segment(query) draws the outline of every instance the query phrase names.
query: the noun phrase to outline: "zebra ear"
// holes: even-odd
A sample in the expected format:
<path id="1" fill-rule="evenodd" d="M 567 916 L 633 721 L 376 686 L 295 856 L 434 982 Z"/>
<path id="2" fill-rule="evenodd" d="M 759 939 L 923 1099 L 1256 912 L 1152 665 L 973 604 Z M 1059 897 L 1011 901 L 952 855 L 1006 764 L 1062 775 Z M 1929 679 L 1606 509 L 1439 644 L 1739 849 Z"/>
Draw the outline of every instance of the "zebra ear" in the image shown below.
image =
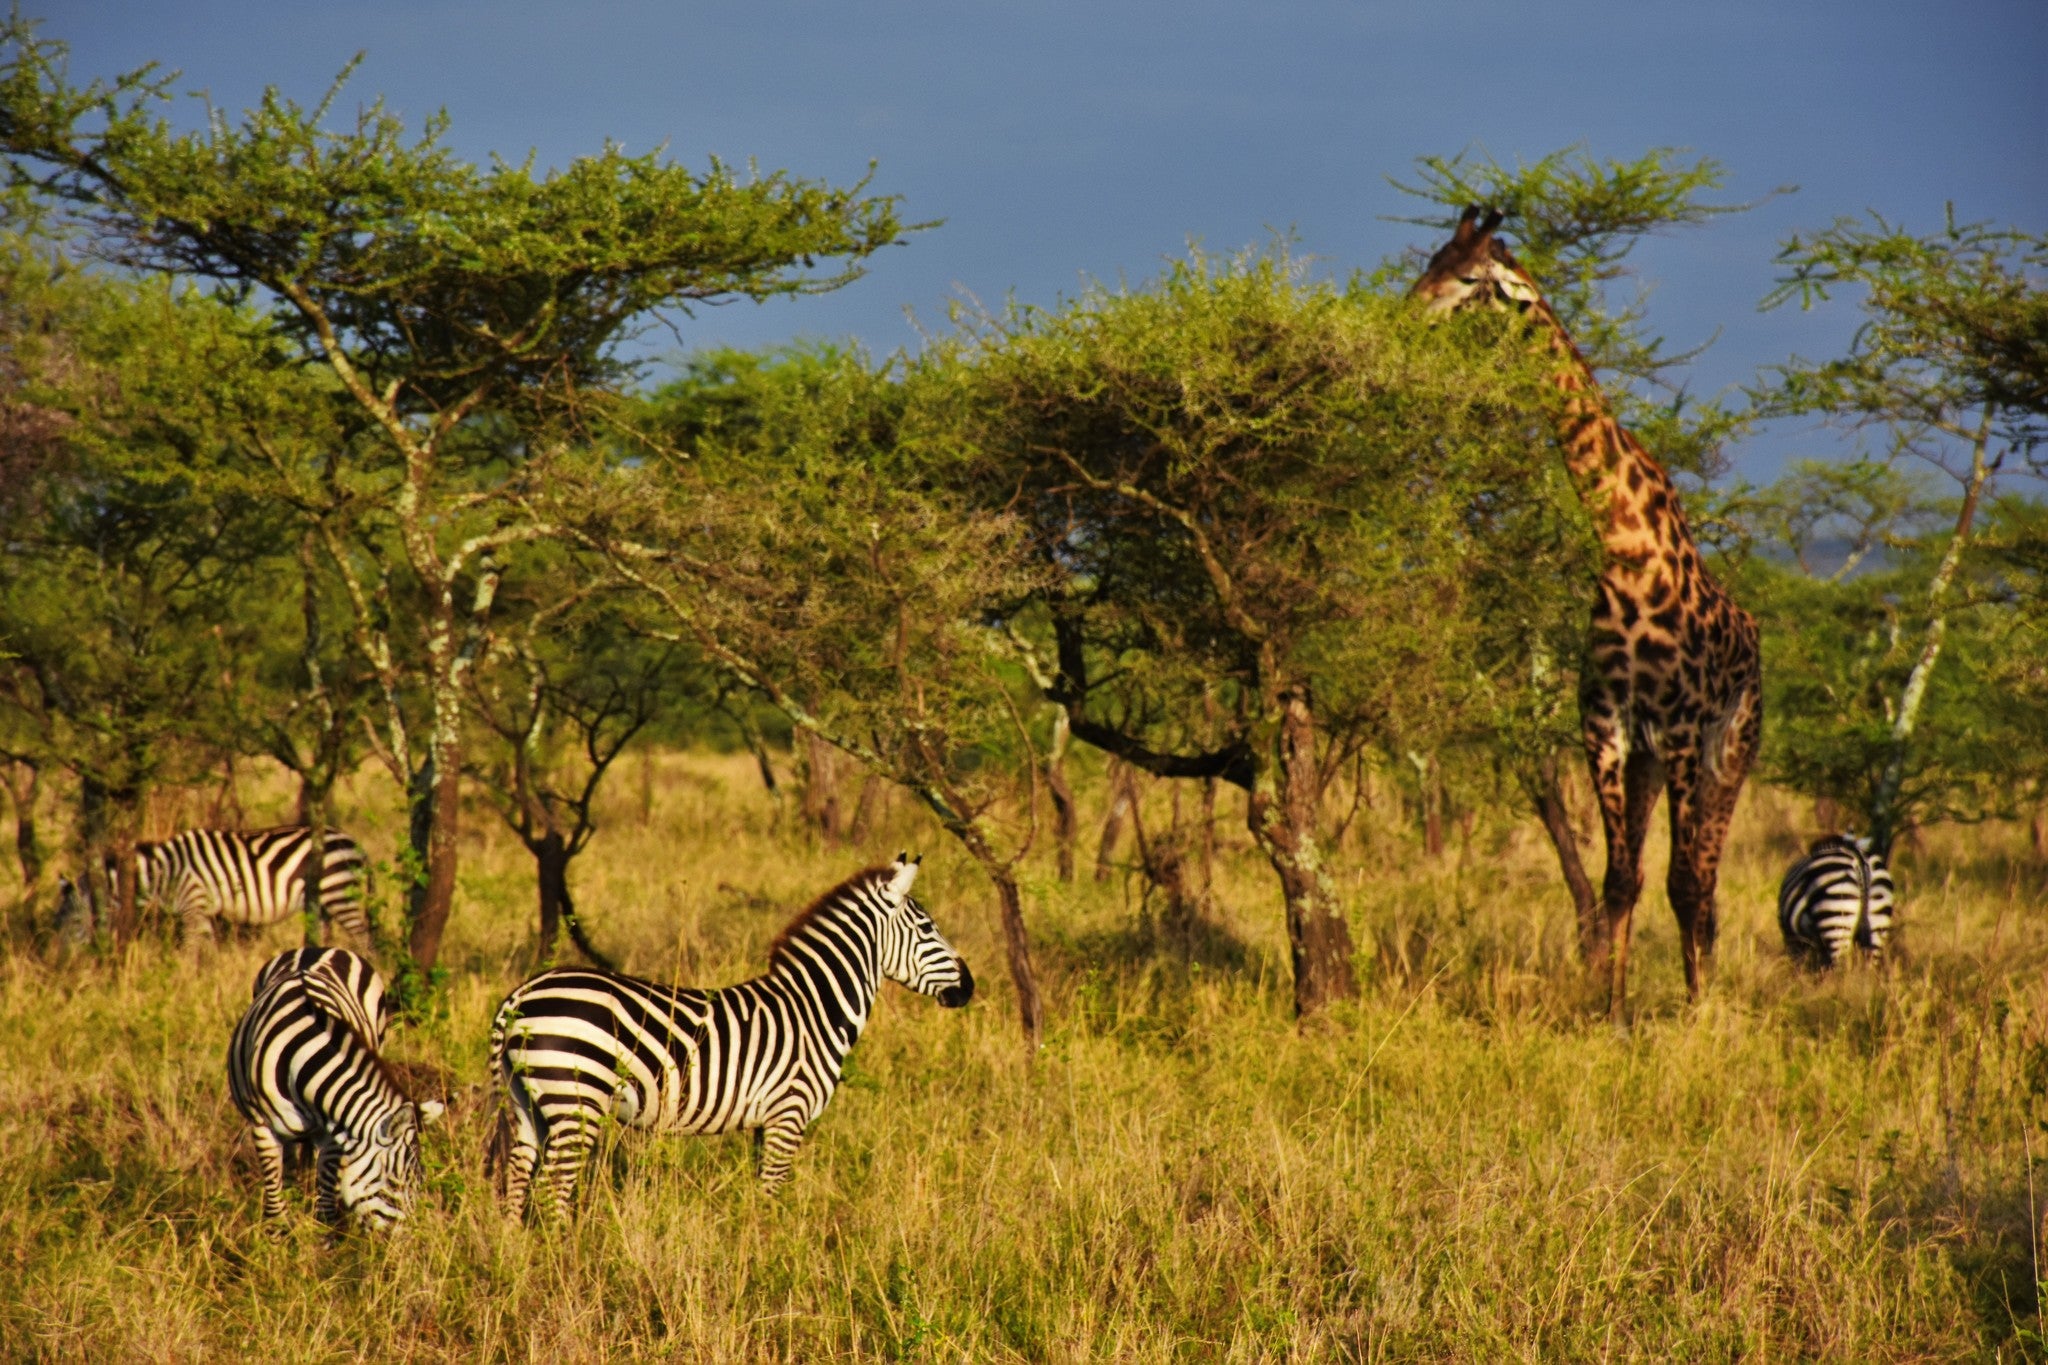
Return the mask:
<path id="1" fill-rule="evenodd" d="M 907 852 L 900 855 L 892 867 L 892 874 L 886 889 L 891 898 L 900 902 L 907 897 L 916 878 L 919 868 L 919 862 L 911 859 Z"/>

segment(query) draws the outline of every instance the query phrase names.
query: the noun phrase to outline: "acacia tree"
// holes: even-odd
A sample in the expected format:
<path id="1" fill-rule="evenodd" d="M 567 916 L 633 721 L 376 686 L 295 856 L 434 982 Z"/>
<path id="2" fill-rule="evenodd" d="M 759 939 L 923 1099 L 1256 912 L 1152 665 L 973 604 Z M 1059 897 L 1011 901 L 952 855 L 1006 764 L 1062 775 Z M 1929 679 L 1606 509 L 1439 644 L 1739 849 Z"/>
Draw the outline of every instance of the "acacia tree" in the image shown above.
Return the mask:
<path id="1" fill-rule="evenodd" d="M 1556 465 L 1526 459 L 1527 414 L 1539 404 L 1525 352 L 1498 326 L 1479 364 L 1465 348 L 1485 331 L 1430 329 L 1398 300 L 1364 286 L 1316 283 L 1278 252 L 1221 261 L 1197 255 L 1142 291 L 1095 290 L 1059 312 L 1017 310 L 983 325 L 951 390 L 954 443 L 973 454 L 965 473 L 983 506 L 1015 509 L 1049 585 L 1007 622 L 1014 646 L 1033 658 L 1078 738 L 1156 776 L 1222 779 L 1246 790 L 1250 833 L 1276 873 L 1285 907 L 1299 1014 L 1356 992 L 1351 941 L 1329 868 L 1322 795 L 1365 744 L 1428 748 L 1470 724 L 1486 689 L 1474 585 L 1540 593 L 1569 562 L 1572 539 L 1557 516 L 1570 496 Z"/>
<path id="2" fill-rule="evenodd" d="M 43 242 L 13 236 L 0 246 L 0 345 L 12 365 L 4 401 L 20 427 L 38 413 L 44 440 L 10 450 L 12 480 L 5 491 L 7 572 L 0 576 L 0 746 L 34 772 L 65 768 L 78 778 L 77 864 L 87 897 L 120 941 L 135 933 L 131 852 L 151 786 L 177 778 L 233 746 L 218 679 L 252 645 L 249 604 L 278 523 L 271 509 L 214 483 L 223 453 L 192 420 L 191 383 L 217 349 L 236 345 L 238 322 L 231 309 L 183 290 L 124 281 L 77 269 Z M 101 884 L 110 853 L 120 885 Z M 17 816 L 32 815 L 33 787 L 23 784 L 28 803 Z"/>
<path id="3" fill-rule="evenodd" d="M 1880 852 L 1921 813 L 1953 812 L 1954 764 L 1928 765 L 1918 733 L 1955 613 L 1971 604 L 1958 594 L 1979 512 L 2003 467 L 2028 462 L 2048 434 L 2048 412 L 2038 368 L 2048 343 L 2048 298 L 2041 286 L 2048 263 L 2048 238 L 1955 220 L 1952 207 L 1943 232 L 1917 237 L 1873 215 L 1868 224 L 1844 218 L 1819 233 L 1792 237 L 1780 253 L 1781 279 L 1765 306 L 1818 304 L 1840 290 L 1858 290 L 1864 319 L 1845 356 L 1820 363 L 1796 358 L 1771 370 L 1754 395 L 1761 413 L 1776 417 L 1819 415 L 1881 439 L 1887 467 L 1909 459 L 1947 475 L 1959 490 L 1946 534 L 1934 537 L 1921 564 L 1907 569 L 1913 603 L 1904 630 L 1888 631 L 1884 654 L 1911 662 L 1879 699 L 1882 709 L 1819 741 L 1839 759 L 1845 746 L 1861 751 L 1850 763 L 1868 776 L 1855 793 Z M 1814 757 L 1795 742 L 1786 761 L 1793 768 Z"/>
<path id="4" fill-rule="evenodd" d="M 104 257 L 125 268 L 217 280 L 266 310 L 278 336 L 304 361 L 326 369 L 355 432 L 332 485 L 294 484 L 292 502 L 321 510 L 313 521 L 353 608 L 353 635 L 384 691 L 386 759 L 407 783 L 414 853 L 422 865 L 409 899 L 410 953 L 424 967 L 436 959 L 454 888 L 466 675 L 481 645 L 500 583 L 493 553 L 551 530 L 508 514 L 509 491 L 540 478 L 563 437 L 630 374 L 617 345 L 657 312 L 732 298 L 814 293 L 856 278 L 862 258 L 904 237 L 893 199 L 778 174 L 742 179 L 714 159 L 703 173 L 613 146 L 544 174 L 528 162 L 472 166 L 442 144 L 447 120 L 434 117 L 416 137 L 378 103 L 337 131 L 325 126 L 329 101 L 307 110 L 271 90 L 237 121 L 215 112 L 199 132 L 176 132 L 160 114 L 171 84 L 149 68 L 76 87 L 66 77 L 64 51 L 17 14 L 0 29 L 0 152 L 14 181 L 63 206 Z M 425 717 L 409 717 L 404 694 L 415 685 L 425 698 Z"/>
<path id="5" fill-rule="evenodd" d="M 570 524 L 703 660 L 786 717 L 796 735 L 817 739 L 915 796 L 986 874 L 994 890 L 1012 985 L 1026 1042 L 1035 1046 L 1044 1020 L 1014 868 L 1032 844 L 1032 800 L 1014 801 L 1018 785 L 1035 780 L 1038 758 L 1016 694 L 1023 682 L 986 622 L 990 611 L 1028 596 L 1038 579 L 1009 518 L 948 491 L 932 470 L 955 458 L 945 431 L 926 425 L 933 398 L 956 382 L 942 354 L 892 373 L 847 352 L 802 350 L 766 357 L 729 353 L 707 357 L 634 419 L 636 428 L 665 438 L 635 461 L 602 463 L 536 497 L 535 517 Z"/>
<path id="6" fill-rule="evenodd" d="M 480 768 L 494 806 L 535 860 L 538 898 L 537 963 L 544 965 L 553 958 L 562 929 L 589 959 L 607 967 L 610 961 L 591 943 L 576 912 L 567 873 L 596 832 L 595 798 L 617 757 L 648 725 L 673 710 L 694 691 L 688 657 L 677 645 L 650 638 L 622 598 L 618 586 L 544 551 L 553 570 L 520 575 L 524 583 L 572 583 L 544 599 L 507 603 L 515 619 L 500 624 L 475 676 L 476 715 L 495 737 Z"/>

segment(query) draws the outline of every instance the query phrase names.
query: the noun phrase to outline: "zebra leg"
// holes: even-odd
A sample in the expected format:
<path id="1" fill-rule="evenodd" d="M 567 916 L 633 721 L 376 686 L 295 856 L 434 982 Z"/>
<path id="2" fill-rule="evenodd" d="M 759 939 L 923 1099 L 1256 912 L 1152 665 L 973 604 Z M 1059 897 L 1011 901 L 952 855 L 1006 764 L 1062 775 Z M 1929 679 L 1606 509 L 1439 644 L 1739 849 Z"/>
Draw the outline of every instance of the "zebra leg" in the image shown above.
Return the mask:
<path id="1" fill-rule="evenodd" d="M 539 1145 L 540 1181 L 547 1187 L 550 1197 L 550 1217 L 557 1219 L 566 1218 L 572 1210 L 576 1188 L 599 1131 L 603 1117 L 596 1110 L 578 1105 L 572 1113 L 547 1115 L 546 1132 Z"/>
<path id="2" fill-rule="evenodd" d="M 186 952 L 203 955 L 214 945 L 214 927 L 215 909 L 209 898 L 188 881 L 177 900 L 177 915 L 182 927 L 183 946 Z"/>
<path id="3" fill-rule="evenodd" d="M 522 1219 L 526 1211 L 536 1168 L 540 1160 L 545 1138 L 525 1097 L 514 1092 L 508 1103 L 508 1143 L 502 1171 L 506 1213 L 515 1221 Z"/>
<path id="4" fill-rule="evenodd" d="M 341 1221 L 341 1211 L 339 1201 L 339 1187 L 341 1152 L 339 1144 L 329 1139 L 321 1139 L 317 1148 L 317 1183 L 316 1212 L 321 1221 L 331 1227 L 339 1228 Z"/>
<path id="5" fill-rule="evenodd" d="M 265 1219 L 281 1219 L 285 1214 L 284 1192 L 286 1183 L 285 1154 L 283 1143 L 268 1126 L 259 1124 L 252 1127 L 251 1134 L 257 1153 L 262 1190 L 262 1212 Z"/>
<path id="6" fill-rule="evenodd" d="M 764 1192 L 772 1193 L 786 1181 L 791 1173 L 793 1156 L 801 1142 L 806 1125 L 801 1116 L 791 1113 L 773 1115 L 757 1132 L 757 1150 L 759 1162 L 759 1178 Z"/>

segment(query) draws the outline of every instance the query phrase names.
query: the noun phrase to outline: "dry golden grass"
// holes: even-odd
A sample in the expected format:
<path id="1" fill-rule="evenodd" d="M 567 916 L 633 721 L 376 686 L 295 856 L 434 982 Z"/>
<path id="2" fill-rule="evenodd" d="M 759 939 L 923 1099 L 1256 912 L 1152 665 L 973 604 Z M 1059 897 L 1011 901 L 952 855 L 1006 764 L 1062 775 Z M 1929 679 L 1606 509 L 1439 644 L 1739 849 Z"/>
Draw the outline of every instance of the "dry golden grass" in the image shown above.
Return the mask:
<path id="1" fill-rule="evenodd" d="M 485 1082 L 486 1021 L 530 954 L 531 874 L 523 852 L 476 812 L 447 953 L 446 1015 L 397 1031 L 392 1053 L 447 1086 L 451 1120 L 428 1140 L 431 1198 L 397 1239 L 327 1248 L 307 1209 L 281 1241 L 260 1234 L 252 1157 L 227 1097 L 221 1058 L 256 964 L 290 935 L 190 961 L 156 946 L 55 967 L 18 946 L 0 965 L 0 1357 L 68 1360 L 345 1359 L 1552 1360 L 2040 1358 L 2037 1231 L 2048 1146 L 2048 939 L 2043 872 L 2007 830 L 1941 831 L 1905 860 L 1903 955 L 1889 972 L 1804 976 L 1783 962 L 1771 909 L 1798 812 L 1768 792 L 1747 798 L 1726 875 L 1719 977 L 1702 1007 L 1684 1007 L 1670 914 L 1654 890 L 1639 914 L 1636 1027 L 1617 1037 L 1571 963 L 1564 897 L 1534 827 L 1486 828 L 1432 869 L 1398 830 L 1367 828 L 1343 860 L 1367 988 L 1363 999 L 1299 1029 L 1290 1021 L 1277 898 L 1265 870 L 1239 846 L 1219 861 L 1216 924 L 1187 954 L 1153 941 L 1126 884 L 1059 886 L 1035 863 L 1026 891 L 1053 1025 L 1038 1057 L 1020 1050 L 986 888 L 944 842 L 900 808 L 869 849 L 822 848 L 783 827 L 742 760 L 676 755 L 652 774 L 649 821 L 630 766 L 615 786 L 606 829 L 572 874 L 592 935 L 642 974 L 716 984 L 752 974 L 784 917 L 854 867 L 913 843 L 929 853 L 922 897 L 988 988 L 957 1014 L 892 988 L 781 1196 L 756 1192 L 746 1141 L 619 1138 L 568 1229 L 515 1228 L 499 1216 L 481 1165 L 496 1100 Z M 350 795 L 349 825 L 389 852 L 389 792 L 367 782 Z"/>

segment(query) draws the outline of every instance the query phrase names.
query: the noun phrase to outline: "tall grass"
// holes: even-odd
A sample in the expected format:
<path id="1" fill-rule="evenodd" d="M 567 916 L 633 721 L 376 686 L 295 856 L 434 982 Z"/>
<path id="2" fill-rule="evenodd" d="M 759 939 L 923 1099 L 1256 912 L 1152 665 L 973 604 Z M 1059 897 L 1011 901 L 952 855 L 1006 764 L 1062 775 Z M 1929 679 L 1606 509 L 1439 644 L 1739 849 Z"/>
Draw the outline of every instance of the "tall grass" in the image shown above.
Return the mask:
<path id="1" fill-rule="evenodd" d="M 390 1051 L 452 1105 L 427 1147 L 431 1192 L 413 1223 L 391 1241 L 326 1243 L 302 1192 L 287 1237 L 261 1233 L 252 1154 L 227 1096 L 221 1059 L 257 963 L 290 936 L 190 959 L 156 944 L 57 966 L 18 946 L 0 969 L 0 1356 L 73 1360 L 331 1359 L 1550 1360 L 2041 1358 L 2039 1215 L 2047 1190 L 2048 1086 L 2048 928 L 2041 873 L 2006 830 L 1941 831 L 1904 861 L 1901 958 L 1887 971 L 1805 976 L 1782 960 L 1771 906 L 1797 812 L 1767 791 L 1746 800 L 1724 882 L 1720 973 L 1702 1006 L 1684 1005 L 1671 916 L 1654 891 L 1639 914 L 1635 1028 L 1617 1036 L 1569 958 L 1568 906 L 1532 828 L 1477 828 L 1467 850 L 1427 867 L 1400 830 L 1375 826 L 1345 859 L 1365 996 L 1300 1028 L 1290 1018 L 1277 893 L 1243 847 L 1219 858 L 1212 924 L 1180 943 L 1157 932 L 1130 883 L 1059 885 L 1037 866 L 1027 890 L 1052 1026 L 1037 1057 L 1020 1050 L 986 886 L 939 838 L 899 811 L 871 849 L 823 848 L 782 824 L 744 760 L 672 755 L 652 774 L 648 821 L 629 773 L 573 882 L 591 935 L 636 972 L 712 984 L 754 974 L 783 919 L 852 868 L 916 843 L 928 853 L 921 896 L 988 988 L 962 1013 L 891 988 L 781 1195 L 758 1194 L 745 1140 L 615 1137 L 571 1227 L 517 1227 L 500 1216 L 481 1164 L 496 1105 L 484 1065 L 487 1018 L 532 954 L 531 870 L 522 851 L 475 813 L 446 954 L 445 1012 L 397 1030 Z M 365 785 L 345 821 L 388 854 L 395 834 L 381 791 Z"/>

